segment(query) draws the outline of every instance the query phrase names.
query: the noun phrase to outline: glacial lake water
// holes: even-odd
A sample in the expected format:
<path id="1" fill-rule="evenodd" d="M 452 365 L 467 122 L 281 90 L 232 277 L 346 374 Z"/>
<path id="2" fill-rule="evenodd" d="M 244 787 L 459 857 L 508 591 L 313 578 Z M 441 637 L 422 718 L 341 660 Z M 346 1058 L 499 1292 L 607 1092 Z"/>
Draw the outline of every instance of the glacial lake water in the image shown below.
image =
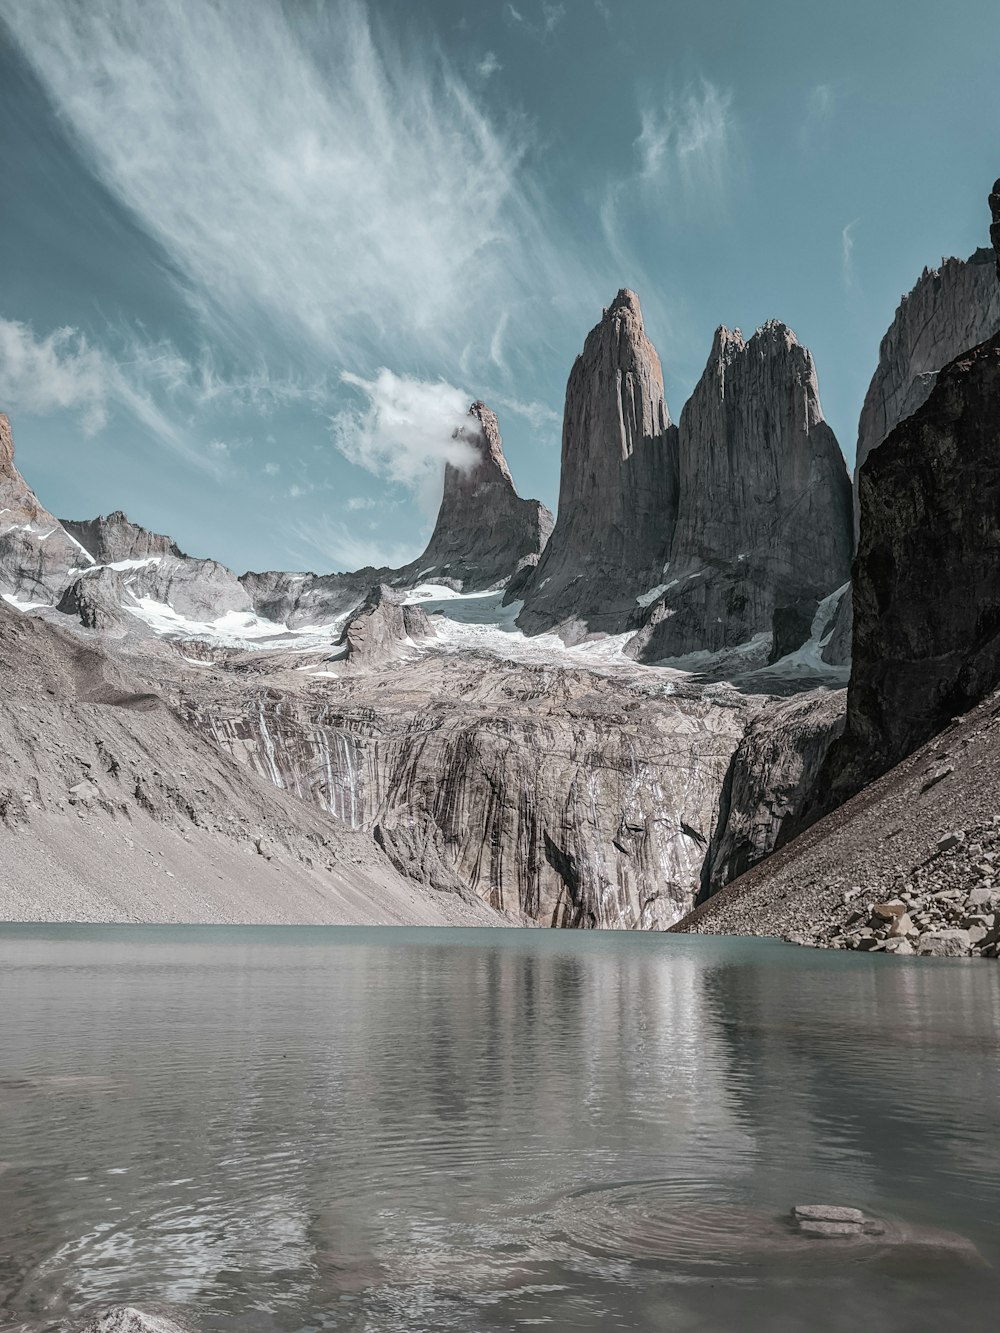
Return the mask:
<path id="1" fill-rule="evenodd" d="M 765 941 L 602 933 L 384 929 L 0 926 L 0 1329 L 67 1329 L 114 1302 L 176 1307 L 200 1330 L 596 1330 L 746 1331 L 994 1329 L 1000 1249 L 1000 967 L 987 961 L 910 960 L 807 950 Z M 802 1240 L 785 1219 L 793 1203 L 859 1205 L 919 1244 Z"/>

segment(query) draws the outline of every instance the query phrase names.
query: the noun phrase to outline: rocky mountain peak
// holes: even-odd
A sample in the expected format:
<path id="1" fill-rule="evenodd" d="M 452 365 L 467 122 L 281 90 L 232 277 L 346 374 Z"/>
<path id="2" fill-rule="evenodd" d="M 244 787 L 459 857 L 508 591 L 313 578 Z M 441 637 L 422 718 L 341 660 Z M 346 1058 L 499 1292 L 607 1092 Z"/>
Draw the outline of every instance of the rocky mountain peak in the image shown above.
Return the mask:
<path id="1" fill-rule="evenodd" d="M 620 632 L 636 613 L 636 597 L 657 582 L 667 555 L 676 514 L 676 439 L 666 405 L 660 359 L 644 331 L 638 296 L 622 288 L 587 337 L 567 382 L 563 429 L 558 520 L 550 542 L 524 593 L 525 604 L 517 623 L 531 634 L 558 626 L 566 639 L 592 632 Z"/>
<path id="2" fill-rule="evenodd" d="M 5 414 L 0 413 L 0 474 L 10 477 L 13 467 L 14 451 L 12 435 L 9 419 Z"/>
<path id="3" fill-rule="evenodd" d="M 180 559 L 186 558 L 177 545 L 167 536 L 151 532 L 129 520 L 124 511 L 116 510 L 107 515 L 84 521 L 63 520 L 63 527 L 93 558 L 97 564 L 110 564 L 124 560 L 132 560 L 168 556 Z"/>
<path id="4" fill-rule="evenodd" d="M 850 480 L 837 440 L 822 416 L 814 360 L 786 324 L 772 319 L 745 341 L 740 331 L 719 327 L 702 377 L 681 414 L 678 437 L 679 482 L 677 518 L 667 564 L 654 590 L 644 599 L 645 624 L 630 649 L 649 662 L 699 651 L 719 652 L 758 640 L 758 652 L 767 657 L 774 639 L 788 652 L 806 640 L 818 602 L 848 580 L 851 550 Z M 796 626 L 797 642 L 788 642 L 789 625 Z"/>
<path id="5" fill-rule="evenodd" d="M 1000 178 L 995 183 L 989 198 L 989 204 L 992 215 L 992 222 L 990 230 L 991 239 L 996 254 L 997 272 L 1000 278 Z"/>
<path id="6" fill-rule="evenodd" d="M 554 525 L 551 513 L 539 501 L 522 499 L 517 493 L 503 450 L 497 415 L 483 402 L 476 400 L 469 409 L 469 423 L 456 432 L 478 455 L 469 468 L 446 464 L 441 505 L 429 544 L 418 560 L 398 573 L 398 582 L 429 579 L 463 590 L 484 589 L 503 584 L 526 566 L 535 564 Z"/>

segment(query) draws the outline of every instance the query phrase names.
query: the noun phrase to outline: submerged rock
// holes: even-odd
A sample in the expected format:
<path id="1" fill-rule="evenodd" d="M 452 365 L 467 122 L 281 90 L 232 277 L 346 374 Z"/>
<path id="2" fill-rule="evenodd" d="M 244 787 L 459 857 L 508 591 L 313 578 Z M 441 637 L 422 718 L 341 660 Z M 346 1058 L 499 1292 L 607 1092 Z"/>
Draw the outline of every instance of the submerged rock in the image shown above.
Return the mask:
<path id="1" fill-rule="evenodd" d="M 83 1333 L 194 1333 L 193 1327 L 163 1314 L 130 1306 L 116 1306 L 95 1318 L 84 1328 Z"/>

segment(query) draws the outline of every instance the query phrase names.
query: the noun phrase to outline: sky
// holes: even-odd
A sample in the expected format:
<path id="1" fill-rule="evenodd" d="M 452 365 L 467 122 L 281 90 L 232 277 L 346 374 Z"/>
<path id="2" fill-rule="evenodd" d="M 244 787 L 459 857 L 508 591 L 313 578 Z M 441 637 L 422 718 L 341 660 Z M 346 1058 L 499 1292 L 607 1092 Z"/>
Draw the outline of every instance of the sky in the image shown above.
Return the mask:
<path id="1" fill-rule="evenodd" d="M 83 518 L 121 508 L 134 520 L 237 568 L 338 570 L 410 560 L 420 553 L 434 520 L 444 460 L 456 457 L 452 432 L 475 397 L 495 408 L 518 491 L 556 507 L 564 383 L 585 336 L 622 285 L 636 290 L 663 364 L 668 406 L 675 421 L 703 369 L 718 324 L 750 331 L 773 317 L 788 323 L 814 355 L 825 414 L 852 462 L 859 411 L 887 323 L 923 268 L 988 243 L 987 191 L 1000 172 L 997 0 L 700 0 L 145 0 L 0 0 L 0 408 L 11 416 L 19 466 L 46 506 L 62 518 Z"/>

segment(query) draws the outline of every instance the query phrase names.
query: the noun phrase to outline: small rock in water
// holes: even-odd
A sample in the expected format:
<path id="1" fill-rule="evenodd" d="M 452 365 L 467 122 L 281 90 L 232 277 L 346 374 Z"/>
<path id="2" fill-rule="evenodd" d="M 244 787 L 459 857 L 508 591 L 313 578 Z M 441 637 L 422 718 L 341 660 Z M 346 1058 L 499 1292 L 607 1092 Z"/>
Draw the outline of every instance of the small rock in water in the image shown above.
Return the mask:
<path id="1" fill-rule="evenodd" d="M 861 1223 L 865 1222 L 865 1215 L 863 1211 L 857 1208 L 834 1205 L 797 1205 L 793 1207 L 792 1214 L 798 1220 Z"/>

